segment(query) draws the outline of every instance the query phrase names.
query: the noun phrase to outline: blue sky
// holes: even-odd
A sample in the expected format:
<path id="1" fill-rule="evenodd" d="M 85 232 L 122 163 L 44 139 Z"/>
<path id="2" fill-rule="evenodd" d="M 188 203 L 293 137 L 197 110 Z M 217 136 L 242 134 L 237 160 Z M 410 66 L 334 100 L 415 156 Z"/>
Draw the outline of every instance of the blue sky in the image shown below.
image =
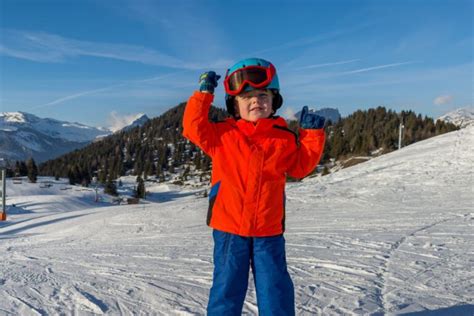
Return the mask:
<path id="1" fill-rule="evenodd" d="M 197 79 L 203 71 L 214 70 L 221 74 L 237 60 L 248 57 L 261 57 L 271 61 L 277 66 L 284 103 L 280 115 L 289 116 L 305 105 L 316 108 L 336 106 L 344 116 L 354 111 L 382 105 L 395 110 L 410 109 L 422 114 L 436 117 L 453 109 L 473 105 L 473 1 L 467 0 L 306 1 L 235 1 L 69 0 L 0 0 L 0 111 L 25 111 L 39 116 L 79 122 L 96 126 L 110 126 L 120 119 L 140 112 L 153 117 L 187 99 L 197 87 Z M 215 105 L 224 106 L 223 88 L 220 84 L 216 93 Z"/>

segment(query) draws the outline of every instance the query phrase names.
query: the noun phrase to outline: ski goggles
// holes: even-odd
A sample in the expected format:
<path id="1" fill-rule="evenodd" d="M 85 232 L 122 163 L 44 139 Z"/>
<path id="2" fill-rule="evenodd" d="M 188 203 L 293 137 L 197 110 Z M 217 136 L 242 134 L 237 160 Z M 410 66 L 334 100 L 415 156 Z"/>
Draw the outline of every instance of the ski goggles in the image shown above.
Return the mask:
<path id="1" fill-rule="evenodd" d="M 269 85 L 272 81 L 276 72 L 275 68 L 271 63 L 268 67 L 258 66 L 249 66 L 236 70 L 230 74 L 227 74 L 224 83 L 225 90 L 227 94 L 234 96 L 238 95 L 242 92 L 246 85 L 248 85 L 256 89 L 264 88 Z"/>

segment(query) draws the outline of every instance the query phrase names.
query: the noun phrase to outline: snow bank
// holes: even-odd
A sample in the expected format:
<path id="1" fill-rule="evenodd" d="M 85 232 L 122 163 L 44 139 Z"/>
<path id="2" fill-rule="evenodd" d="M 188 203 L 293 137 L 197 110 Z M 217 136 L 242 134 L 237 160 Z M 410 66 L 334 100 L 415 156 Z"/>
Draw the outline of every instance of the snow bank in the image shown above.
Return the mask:
<path id="1" fill-rule="evenodd" d="M 474 224 L 473 198 L 474 128 L 467 128 L 412 145 L 328 176 L 313 178 L 287 186 L 287 253 L 290 272 L 295 283 L 297 315 L 332 315 L 395 314 L 429 310 L 445 314 L 474 314 L 473 262 Z M 93 192 L 62 190 L 58 186 L 41 190 L 33 185 L 19 186 L 8 182 L 8 203 L 15 203 L 19 211 L 0 226 L 0 314 L 119 314 L 204 315 L 212 276 L 212 246 L 211 231 L 205 225 L 207 200 L 175 188 L 153 189 L 154 201 L 132 206 L 97 207 L 92 198 Z M 251 285 L 244 308 L 244 314 L 257 315 L 255 292 Z"/>

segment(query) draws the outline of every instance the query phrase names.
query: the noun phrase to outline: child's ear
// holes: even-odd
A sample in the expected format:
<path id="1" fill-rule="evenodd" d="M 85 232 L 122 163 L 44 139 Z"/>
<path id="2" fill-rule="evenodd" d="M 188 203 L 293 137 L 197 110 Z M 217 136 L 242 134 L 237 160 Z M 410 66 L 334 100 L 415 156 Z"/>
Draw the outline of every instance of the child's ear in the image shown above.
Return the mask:
<path id="1" fill-rule="evenodd" d="M 235 117 L 240 117 L 240 114 L 237 100 L 234 99 L 234 109 Z"/>
<path id="2" fill-rule="evenodd" d="M 275 98 L 275 95 L 273 91 L 271 89 L 267 89 L 268 92 L 271 99 L 271 100 L 272 106 Z"/>

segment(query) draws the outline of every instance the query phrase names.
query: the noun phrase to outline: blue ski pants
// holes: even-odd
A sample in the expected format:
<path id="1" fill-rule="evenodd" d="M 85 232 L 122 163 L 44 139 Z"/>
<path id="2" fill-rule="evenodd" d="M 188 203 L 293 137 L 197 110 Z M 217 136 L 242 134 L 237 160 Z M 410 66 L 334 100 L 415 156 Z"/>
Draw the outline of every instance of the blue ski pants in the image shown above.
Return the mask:
<path id="1" fill-rule="evenodd" d="M 285 240 L 283 235 L 268 237 L 244 237 L 220 231 L 214 229 L 213 233 L 214 243 L 214 266 L 213 283 L 210 293 L 207 311 L 209 315 L 224 315 L 228 316 L 241 315 L 248 285 L 250 266 L 253 273 L 256 291 L 259 316 L 280 315 L 295 315 L 294 296 L 294 287 L 287 269 L 285 251 Z"/>

